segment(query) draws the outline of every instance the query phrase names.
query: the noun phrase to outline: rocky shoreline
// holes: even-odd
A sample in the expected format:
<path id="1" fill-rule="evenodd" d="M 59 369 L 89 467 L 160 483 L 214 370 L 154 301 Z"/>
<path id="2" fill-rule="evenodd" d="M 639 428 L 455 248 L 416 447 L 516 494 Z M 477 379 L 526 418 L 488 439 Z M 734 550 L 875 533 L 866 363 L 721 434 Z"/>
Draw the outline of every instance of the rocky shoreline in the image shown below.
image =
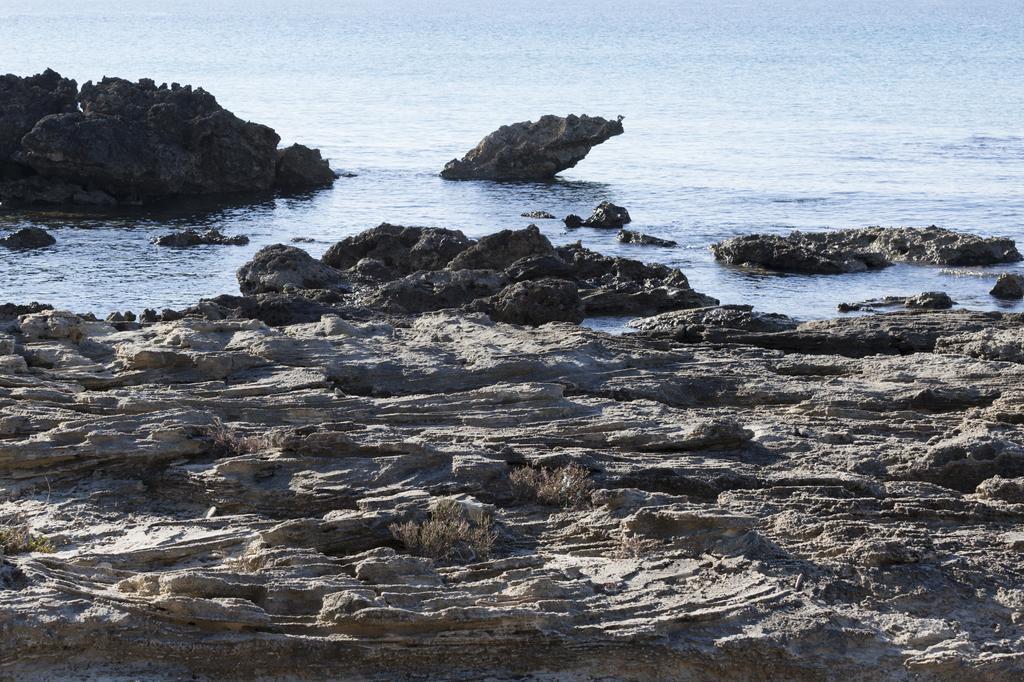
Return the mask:
<path id="1" fill-rule="evenodd" d="M 719 302 L 692 289 L 681 271 L 549 242 L 534 226 L 470 240 L 457 230 L 383 225 L 335 244 L 319 260 L 292 246 L 265 247 L 237 273 L 242 296 L 220 296 L 185 310 L 110 321 L 39 307 L 0 306 L 0 517 L 8 530 L 0 576 L 1 671 L 19 677 L 267 678 L 365 677 L 698 679 L 1013 680 L 1024 674 L 1024 391 L 1024 315 L 919 309 L 807 323 Z M 632 333 L 616 337 L 577 325 L 583 317 L 611 310 L 636 317 Z"/>

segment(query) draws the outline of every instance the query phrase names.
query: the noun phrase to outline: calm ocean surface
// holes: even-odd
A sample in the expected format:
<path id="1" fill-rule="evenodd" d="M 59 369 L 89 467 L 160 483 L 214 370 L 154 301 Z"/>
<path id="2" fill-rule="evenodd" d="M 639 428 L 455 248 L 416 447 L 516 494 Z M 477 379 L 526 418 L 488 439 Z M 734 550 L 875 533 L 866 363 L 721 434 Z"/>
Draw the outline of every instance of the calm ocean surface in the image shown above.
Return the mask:
<path id="1" fill-rule="evenodd" d="M 317 255 L 338 239 L 383 222 L 454 227 L 474 236 L 528 223 L 519 213 L 533 209 L 584 214 L 603 199 L 629 207 L 634 229 L 681 242 L 676 250 L 619 245 L 613 231 L 565 230 L 559 221 L 538 222 L 556 244 L 580 239 L 592 249 L 680 266 L 697 289 L 729 302 L 807 318 L 833 316 L 837 302 L 942 289 L 968 308 L 1011 308 L 986 294 L 1001 268 L 955 276 L 927 267 L 897 266 L 880 272 L 834 277 L 752 275 L 715 265 L 706 247 L 716 240 L 751 232 L 881 225 L 927 225 L 1016 238 L 1024 251 L 1024 8 L 1020 0 L 703 1 L 591 0 L 475 2 L 456 0 L 164 1 L 0 0 L 0 71 L 28 75 L 50 67 L 81 82 L 109 75 L 202 85 L 239 116 L 274 126 L 286 145 L 296 140 L 322 149 L 334 167 L 359 174 L 313 195 L 245 205 L 181 207 L 154 215 L 0 214 L 0 230 L 36 223 L 54 232 L 57 246 L 27 254 L 0 250 L 0 301 L 44 301 L 83 312 L 185 306 L 203 296 L 238 292 L 233 271 L 262 246 L 304 236 L 318 241 L 302 246 Z M 546 114 L 625 115 L 626 133 L 602 145 L 553 185 L 443 182 L 436 172 L 499 125 Z M 184 227 L 213 227 L 253 239 L 248 247 L 161 248 L 149 244 L 153 236 Z"/>

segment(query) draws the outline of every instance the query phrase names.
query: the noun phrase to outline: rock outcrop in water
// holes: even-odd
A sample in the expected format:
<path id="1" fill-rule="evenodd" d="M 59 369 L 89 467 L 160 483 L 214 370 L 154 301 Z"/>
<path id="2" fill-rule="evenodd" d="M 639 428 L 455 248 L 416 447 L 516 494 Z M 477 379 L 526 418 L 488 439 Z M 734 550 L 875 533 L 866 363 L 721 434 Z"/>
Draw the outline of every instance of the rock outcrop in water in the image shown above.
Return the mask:
<path id="1" fill-rule="evenodd" d="M 1024 298 L 1024 277 L 1016 274 L 1008 273 L 1002 273 L 990 292 L 992 296 L 1003 299 L 1020 299 Z"/>
<path id="2" fill-rule="evenodd" d="M 545 115 L 536 122 L 529 121 L 503 126 L 487 136 L 460 160 L 454 159 L 446 164 L 441 173 L 442 177 L 455 180 L 536 181 L 550 180 L 558 173 L 574 166 L 586 156 L 593 147 L 623 133 L 622 117 L 612 121 L 599 117 L 569 115 L 565 117 Z"/>
<path id="3" fill-rule="evenodd" d="M 784 236 L 765 234 L 745 235 L 714 244 L 711 248 L 716 259 L 730 264 L 786 272 L 832 274 L 856 272 L 887 267 L 893 262 L 963 266 L 988 265 L 1020 261 L 1022 257 L 1013 240 L 1005 238 L 985 238 L 931 226 L 923 228 L 888 228 L 876 227 L 825 232 L 794 232 Z"/>
<path id="4" fill-rule="evenodd" d="M 837 306 L 838 312 L 871 311 L 898 306 L 910 309 L 922 309 L 939 310 L 951 308 L 955 303 L 946 292 L 923 292 L 923 293 L 911 296 L 891 296 L 852 303 L 841 303 Z"/>
<path id="5" fill-rule="evenodd" d="M 56 243 L 56 239 L 44 229 L 36 227 L 25 227 L 17 230 L 0 238 L 0 247 L 16 250 L 23 250 L 47 247 Z"/>
<path id="6" fill-rule="evenodd" d="M 637 245 L 641 245 L 663 247 L 674 247 L 678 245 L 676 241 L 664 239 L 634 231 L 623 229 L 619 231 L 617 238 L 619 242 Z"/>
<path id="7" fill-rule="evenodd" d="M 105 78 L 97 83 L 85 83 L 79 93 L 75 83 L 51 71 L 25 79 L 9 75 L 0 80 L 0 94 L 9 93 L 9 100 L 0 105 L 0 169 L 7 168 L 0 176 L 0 199 L 9 203 L 79 203 L 99 205 L 140 202 L 174 196 L 269 191 L 275 188 L 294 190 L 330 184 L 335 177 L 318 152 L 298 145 L 278 151 L 279 137 L 271 128 L 242 120 L 223 108 L 207 91 L 177 84 L 158 86 L 150 79 L 133 82 L 118 78 Z"/>
<path id="8" fill-rule="evenodd" d="M 182 231 L 159 236 L 152 242 L 159 246 L 164 246 L 182 248 L 204 245 L 232 245 L 241 246 L 249 243 L 249 237 L 242 235 L 230 237 L 214 228 L 202 232 L 190 228 Z"/>
<path id="9" fill-rule="evenodd" d="M 1020 564 L 1024 518 L 1024 374 L 1021 315 L 913 311 L 799 325 L 738 306 L 668 313 L 638 325 L 650 331 L 617 337 L 565 323 L 520 327 L 459 310 L 362 321 L 331 314 L 288 328 L 194 316 L 125 331 L 67 313 L 35 309 L 0 333 L 0 525 L 9 530 L 0 567 L 0 664 L 11 677 L 117 679 L 403 677 L 483 678 L 1019 680 L 1024 673 L 1024 592 Z M 604 262 L 578 248 L 555 253 L 578 273 Z M 510 302 L 565 289 L 567 280 L 536 279 Z M 416 544 L 415 529 L 432 522 L 440 545 Z M 444 538 L 475 542 L 473 552 L 451 553 Z M 836 347 L 863 349 L 861 358 L 835 354 Z"/>

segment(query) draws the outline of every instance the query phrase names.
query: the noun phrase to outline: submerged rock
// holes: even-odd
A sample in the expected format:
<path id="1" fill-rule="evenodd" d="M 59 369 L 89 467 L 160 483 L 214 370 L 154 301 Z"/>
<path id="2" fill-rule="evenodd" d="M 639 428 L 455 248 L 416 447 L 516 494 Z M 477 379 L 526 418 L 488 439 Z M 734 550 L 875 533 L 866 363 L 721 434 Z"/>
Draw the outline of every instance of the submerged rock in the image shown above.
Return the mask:
<path id="1" fill-rule="evenodd" d="M 23 250 L 39 248 L 50 246 L 56 243 L 56 239 L 45 230 L 37 227 L 25 227 L 17 230 L 4 237 L 0 238 L 0 247 L 17 250 Z"/>
<path id="2" fill-rule="evenodd" d="M 536 210 L 532 211 L 528 211 L 521 214 L 521 217 L 524 217 L 532 219 L 557 219 L 554 215 L 546 211 L 540 210 Z"/>
<path id="3" fill-rule="evenodd" d="M 503 126 L 486 137 L 460 160 L 453 159 L 442 169 L 441 176 L 447 179 L 469 179 L 519 181 L 549 180 L 562 171 L 573 167 L 587 155 L 591 148 L 623 133 L 622 116 L 616 122 L 597 117 L 571 115 L 566 117 L 547 115 L 535 122 L 529 121 Z"/>
<path id="4" fill-rule="evenodd" d="M 618 241 L 631 244 L 664 247 L 674 247 L 678 245 L 676 241 L 659 238 L 633 231 L 622 229 L 618 234 Z"/>
<path id="5" fill-rule="evenodd" d="M 1016 274 L 1006 273 L 1002 273 L 999 277 L 996 283 L 989 294 L 997 298 L 1013 300 L 1024 298 L 1024 277 Z"/>
<path id="6" fill-rule="evenodd" d="M 583 218 L 575 214 L 568 214 L 563 220 L 563 222 L 567 228 L 572 229 L 577 228 L 583 226 L 584 222 Z"/>
<path id="7" fill-rule="evenodd" d="M 717 259 L 734 265 L 758 267 L 777 271 L 822 274 L 839 274 L 887 267 L 892 262 L 963 266 L 992 264 L 1021 261 L 1022 257 L 1011 238 L 984 238 L 931 226 L 923 228 L 888 228 L 876 227 L 825 232 L 793 232 L 786 236 L 759 234 L 738 237 L 714 244 L 711 249 Z"/>
<path id="8" fill-rule="evenodd" d="M 190 228 L 179 232 L 160 236 L 154 239 L 153 243 L 160 246 L 177 247 L 189 247 L 201 245 L 245 245 L 249 243 L 249 237 L 242 235 L 230 237 L 214 228 L 201 232 Z"/>

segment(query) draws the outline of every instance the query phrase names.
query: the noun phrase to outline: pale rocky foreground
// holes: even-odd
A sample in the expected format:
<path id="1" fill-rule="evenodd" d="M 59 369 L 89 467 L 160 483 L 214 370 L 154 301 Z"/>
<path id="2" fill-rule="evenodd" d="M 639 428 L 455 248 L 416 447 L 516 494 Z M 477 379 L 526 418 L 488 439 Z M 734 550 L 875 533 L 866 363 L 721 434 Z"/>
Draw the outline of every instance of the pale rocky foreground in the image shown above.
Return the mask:
<path id="1" fill-rule="evenodd" d="M 1024 478 L 1024 337 L 1019 317 L 952 312 L 899 313 L 757 333 L 709 323 L 615 337 L 563 322 L 533 328 L 495 323 L 483 315 L 441 310 L 394 325 L 323 319 L 276 329 L 254 320 L 177 320 L 129 331 L 51 311 L 27 316 L 0 338 L 0 485 L 6 493 L 0 515 L 21 514 L 57 551 L 9 556 L 0 570 L 1 672 L 15 678 L 309 678 L 431 676 L 506 679 L 517 676 L 646 679 L 1019 679 L 1024 672 Z M 491 558 L 464 566 L 408 555 L 388 530 L 392 522 L 425 517 L 431 504 L 444 496 L 457 498 L 469 515 L 492 512 L 499 535 Z M 556 467 L 573 461 L 592 471 L 591 503 L 567 510 L 514 498 L 508 475 L 516 465 Z M 217 418 L 260 446 L 240 455 L 218 450 L 208 430 Z M 845 338 L 866 352 L 891 352 L 907 339 L 919 344 L 914 355 L 837 356 L 820 338 Z"/>

